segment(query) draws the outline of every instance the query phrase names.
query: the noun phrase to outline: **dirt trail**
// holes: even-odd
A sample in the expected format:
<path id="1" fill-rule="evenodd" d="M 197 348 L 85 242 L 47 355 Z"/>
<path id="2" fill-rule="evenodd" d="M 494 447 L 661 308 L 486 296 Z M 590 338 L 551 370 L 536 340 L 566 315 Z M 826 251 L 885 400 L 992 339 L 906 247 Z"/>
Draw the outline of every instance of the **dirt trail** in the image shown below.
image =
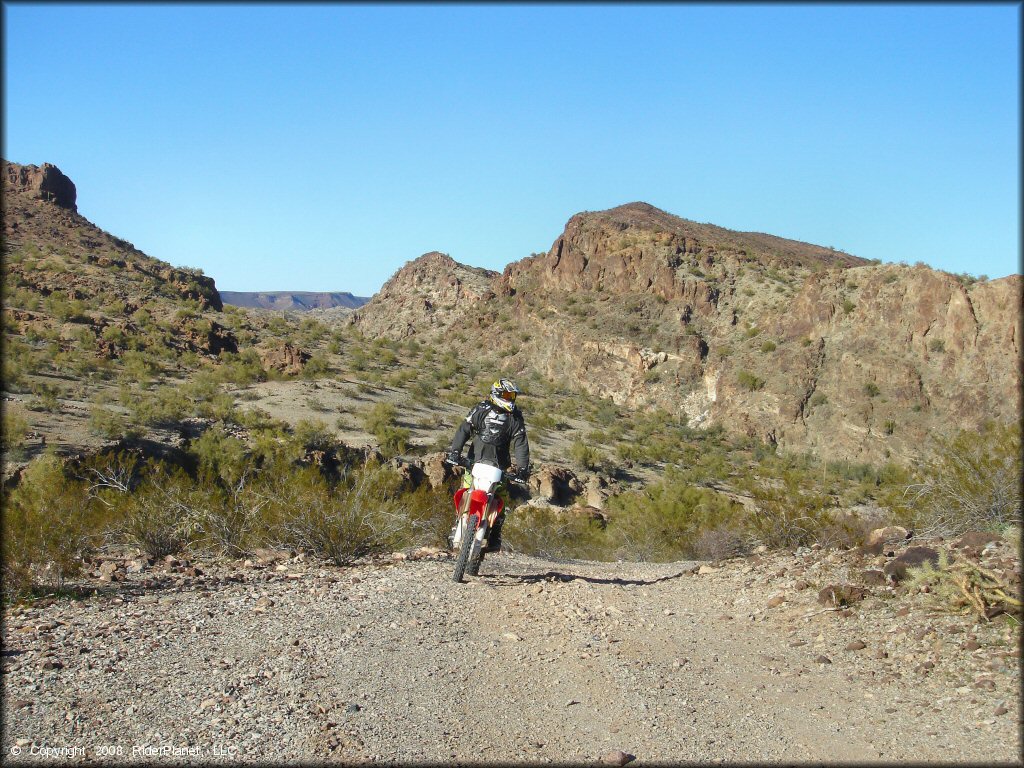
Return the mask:
<path id="1" fill-rule="evenodd" d="M 44 747 L 81 747 L 89 760 L 101 759 L 100 745 L 120 748 L 119 762 L 241 760 L 378 762 L 594 762 L 617 749 L 636 757 L 636 762 L 1007 762 L 1019 761 L 1019 662 L 998 627 L 956 629 L 966 619 L 913 612 L 897 618 L 897 603 L 880 601 L 850 615 L 823 613 L 807 591 L 787 592 L 786 600 L 769 609 L 765 604 L 785 580 L 779 560 L 736 561 L 698 575 L 695 564 L 558 563 L 517 555 L 488 558 L 480 578 L 455 585 L 446 557 L 340 570 L 302 561 L 251 568 L 204 565 L 194 577 L 152 575 L 147 589 L 130 580 L 114 594 L 9 613 L 5 626 L 3 751 L 6 757 Z M 975 632 L 981 646 L 971 652 L 956 649 L 966 632 Z M 921 672 L 912 668 L 924 656 L 939 662 Z M 853 639 L 863 639 L 866 649 L 845 650 Z"/>

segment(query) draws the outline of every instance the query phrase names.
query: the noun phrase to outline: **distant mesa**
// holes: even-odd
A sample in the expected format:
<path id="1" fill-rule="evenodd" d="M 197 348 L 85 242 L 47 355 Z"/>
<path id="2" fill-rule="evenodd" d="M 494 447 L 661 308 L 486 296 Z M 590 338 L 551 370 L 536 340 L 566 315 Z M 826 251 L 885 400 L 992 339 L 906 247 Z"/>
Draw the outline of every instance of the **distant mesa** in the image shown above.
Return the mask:
<path id="1" fill-rule="evenodd" d="M 360 307 L 368 301 L 369 297 L 355 296 L 348 292 L 250 292 L 220 291 L 220 297 L 224 304 L 242 307 L 278 310 L 292 310 L 303 311 L 315 309 L 329 309 L 338 307 L 352 309 Z"/>
<path id="2" fill-rule="evenodd" d="M 5 186 L 15 191 L 29 193 L 32 197 L 52 202 L 59 207 L 77 212 L 77 191 L 73 182 L 54 165 L 44 162 L 42 166 L 22 165 L 4 162 L 7 177 Z"/>

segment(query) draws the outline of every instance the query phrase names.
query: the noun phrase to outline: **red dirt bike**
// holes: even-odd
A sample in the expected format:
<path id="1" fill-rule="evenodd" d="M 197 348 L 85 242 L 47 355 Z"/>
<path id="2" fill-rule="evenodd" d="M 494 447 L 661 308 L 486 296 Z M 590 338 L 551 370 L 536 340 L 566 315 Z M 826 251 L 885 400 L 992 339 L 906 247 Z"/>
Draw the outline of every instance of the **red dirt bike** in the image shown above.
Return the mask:
<path id="1" fill-rule="evenodd" d="M 472 483 L 469 488 L 460 488 L 454 495 L 454 505 L 458 517 L 456 529 L 452 541 L 452 547 L 458 551 L 453 578 L 455 582 L 462 583 L 464 574 L 477 576 L 484 556 L 485 543 L 493 523 L 504 507 L 504 501 L 496 494 L 503 478 L 502 469 L 478 461 L 471 468 Z M 449 462 L 454 466 L 468 467 L 467 462 Z M 525 486 L 523 482 L 515 480 L 510 481 Z"/>

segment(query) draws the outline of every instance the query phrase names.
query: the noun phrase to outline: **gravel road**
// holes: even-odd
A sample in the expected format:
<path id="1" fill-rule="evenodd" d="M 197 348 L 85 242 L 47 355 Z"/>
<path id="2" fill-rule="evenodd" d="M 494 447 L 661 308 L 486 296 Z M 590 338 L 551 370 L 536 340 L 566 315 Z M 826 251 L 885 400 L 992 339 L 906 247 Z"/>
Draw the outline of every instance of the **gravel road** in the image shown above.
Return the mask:
<path id="1" fill-rule="evenodd" d="M 243 563 L 179 562 L 138 565 L 91 597 L 14 608 L 4 618 L 2 754 L 13 763 L 48 761 L 179 762 L 621 763 L 740 762 L 956 762 L 1021 764 L 1018 634 L 999 622 L 977 625 L 966 617 L 932 613 L 924 603 L 879 592 L 850 611 L 824 611 L 795 578 L 843 567 L 831 554 L 775 555 L 708 565 L 557 562 L 506 554 L 488 558 L 481 577 L 454 584 L 451 559 L 441 553 L 340 569 L 300 558 Z"/>

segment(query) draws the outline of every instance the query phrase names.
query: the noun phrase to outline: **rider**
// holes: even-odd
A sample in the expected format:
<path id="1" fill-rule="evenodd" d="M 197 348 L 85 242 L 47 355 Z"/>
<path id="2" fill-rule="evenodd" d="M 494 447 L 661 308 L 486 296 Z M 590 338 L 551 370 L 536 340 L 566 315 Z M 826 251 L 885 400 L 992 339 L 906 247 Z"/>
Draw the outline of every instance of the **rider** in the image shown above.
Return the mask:
<path id="1" fill-rule="evenodd" d="M 491 386 L 489 398 L 474 406 L 456 432 L 446 460 L 455 464 L 460 463 L 462 448 L 472 436 L 472 441 L 468 456 L 469 468 L 477 461 L 497 466 L 512 481 L 525 482 L 529 474 L 529 447 L 522 411 L 514 404 L 520 391 L 512 380 L 501 378 Z M 501 548 L 501 535 L 505 514 L 503 510 L 495 520 L 488 537 L 487 552 L 498 552 Z M 466 468 L 462 487 L 469 489 L 472 484 L 471 470 Z"/>

